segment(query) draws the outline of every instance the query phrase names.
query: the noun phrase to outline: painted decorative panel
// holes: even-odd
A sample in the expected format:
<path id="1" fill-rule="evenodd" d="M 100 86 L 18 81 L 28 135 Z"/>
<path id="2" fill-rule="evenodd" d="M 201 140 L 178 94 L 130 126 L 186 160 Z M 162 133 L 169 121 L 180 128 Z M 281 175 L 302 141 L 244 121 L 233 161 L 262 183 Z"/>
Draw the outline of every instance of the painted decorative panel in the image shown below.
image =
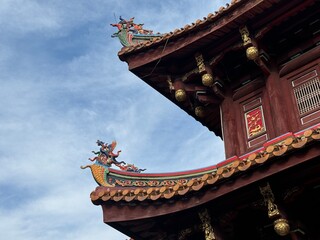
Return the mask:
<path id="1" fill-rule="evenodd" d="M 266 127 L 263 112 L 262 106 L 261 105 L 245 113 L 245 119 L 247 134 L 248 139 L 250 139 L 263 133 L 266 132 Z"/>

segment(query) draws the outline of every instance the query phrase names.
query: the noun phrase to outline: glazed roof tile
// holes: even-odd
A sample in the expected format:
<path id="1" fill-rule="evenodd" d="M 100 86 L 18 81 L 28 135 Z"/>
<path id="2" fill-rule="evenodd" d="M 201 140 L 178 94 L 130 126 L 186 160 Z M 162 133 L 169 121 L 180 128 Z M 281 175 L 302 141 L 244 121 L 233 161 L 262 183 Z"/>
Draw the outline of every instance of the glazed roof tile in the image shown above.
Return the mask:
<path id="1" fill-rule="evenodd" d="M 101 202 L 112 201 L 126 201 L 124 202 L 151 200 L 154 201 L 160 198 L 165 199 L 170 199 L 176 196 L 182 196 L 190 192 L 198 191 L 208 185 L 212 185 L 230 177 L 235 177 L 237 173 L 245 172 L 255 166 L 261 165 L 268 161 L 274 160 L 275 158 L 295 151 L 315 142 L 319 143 L 320 137 L 320 124 L 304 131 L 293 134 L 294 133 L 288 133 L 272 140 L 268 142 L 261 148 L 251 153 L 239 157 L 235 156 L 223 162 L 212 167 L 204 168 L 202 172 L 194 173 L 195 177 L 187 178 L 183 179 L 183 174 L 181 175 L 181 179 L 174 181 L 172 180 L 165 184 L 160 185 L 154 184 L 155 181 L 151 179 L 145 181 L 145 185 L 133 184 L 127 181 L 118 182 L 118 186 L 114 187 L 99 186 L 90 195 L 91 199 L 94 204 L 101 204 Z"/>

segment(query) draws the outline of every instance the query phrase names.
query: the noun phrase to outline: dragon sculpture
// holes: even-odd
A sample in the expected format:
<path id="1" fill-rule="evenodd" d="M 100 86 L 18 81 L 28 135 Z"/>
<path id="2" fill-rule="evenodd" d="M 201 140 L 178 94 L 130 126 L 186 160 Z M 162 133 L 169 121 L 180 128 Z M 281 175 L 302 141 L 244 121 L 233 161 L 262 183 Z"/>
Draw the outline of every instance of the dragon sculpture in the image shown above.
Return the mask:
<path id="1" fill-rule="evenodd" d="M 118 37 L 122 45 L 126 47 L 134 45 L 143 42 L 152 40 L 154 38 L 160 37 L 163 35 L 159 33 L 154 34 L 152 30 L 147 30 L 143 28 L 143 24 L 138 24 L 134 23 L 134 17 L 133 17 L 128 20 L 123 19 L 120 15 L 120 20 L 118 23 L 110 24 L 111 26 L 116 27 L 117 27 L 118 31 L 118 32 L 114 33 L 111 37 Z"/>
<path id="2" fill-rule="evenodd" d="M 96 155 L 88 160 L 95 163 L 91 165 L 81 166 L 81 169 L 90 168 L 92 172 L 94 178 L 98 184 L 104 186 L 113 187 L 114 185 L 108 183 L 107 178 L 109 172 L 109 168 L 113 165 L 117 166 L 120 169 L 124 171 L 131 172 L 141 173 L 147 169 L 141 169 L 137 167 L 133 164 L 128 164 L 123 161 L 117 161 L 117 158 L 122 150 L 117 151 L 117 153 L 113 152 L 116 147 L 117 143 L 118 142 L 114 141 L 110 144 L 104 142 L 99 140 L 97 140 L 96 144 L 100 147 L 99 151 L 91 151 Z"/>

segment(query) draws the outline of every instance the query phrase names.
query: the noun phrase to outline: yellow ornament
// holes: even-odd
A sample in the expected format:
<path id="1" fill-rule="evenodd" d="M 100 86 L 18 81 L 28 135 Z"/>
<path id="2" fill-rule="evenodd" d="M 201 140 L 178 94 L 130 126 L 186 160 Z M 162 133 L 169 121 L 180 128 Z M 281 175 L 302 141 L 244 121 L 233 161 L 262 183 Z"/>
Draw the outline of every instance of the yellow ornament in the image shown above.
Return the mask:
<path id="1" fill-rule="evenodd" d="M 175 93 L 175 97 L 177 101 L 182 102 L 186 100 L 186 94 L 185 90 L 182 89 L 178 89 Z"/>
<path id="2" fill-rule="evenodd" d="M 278 235 L 283 236 L 287 235 L 290 231 L 290 227 L 287 220 L 285 219 L 281 218 L 274 221 L 274 229 Z"/>
<path id="3" fill-rule="evenodd" d="M 200 106 L 197 106 L 195 109 L 195 115 L 198 117 L 203 118 L 205 115 L 205 111 L 204 107 Z"/>
<path id="4" fill-rule="evenodd" d="M 253 46 L 252 46 L 248 48 L 247 47 L 246 54 L 247 58 L 250 60 L 256 60 L 259 55 L 259 52 L 257 48 Z"/>
<path id="5" fill-rule="evenodd" d="M 204 86 L 208 86 L 208 87 L 213 85 L 213 76 L 211 74 L 205 73 L 207 74 L 202 75 L 202 82 Z"/>

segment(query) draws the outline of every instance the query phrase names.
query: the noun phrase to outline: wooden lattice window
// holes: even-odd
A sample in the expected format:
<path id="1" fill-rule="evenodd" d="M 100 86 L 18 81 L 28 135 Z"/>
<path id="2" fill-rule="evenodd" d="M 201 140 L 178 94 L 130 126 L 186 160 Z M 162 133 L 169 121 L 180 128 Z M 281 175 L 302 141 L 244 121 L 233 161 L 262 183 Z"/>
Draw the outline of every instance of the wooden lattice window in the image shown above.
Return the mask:
<path id="1" fill-rule="evenodd" d="M 314 67 L 295 76 L 289 79 L 292 86 L 292 95 L 293 99 L 296 103 L 295 106 L 300 124 L 305 127 L 307 123 L 309 125 L 316 124 L 320 119 L 320 86 L 319 67 L 315 65 Z"/>
<path id="2" fill-rule="evenodd" d="M 293 90 L 295 98 L 297 105 L 298 111 L 300 115 L 304 115 L 317 109 L 320 107 L 320 82 L 319 77 L 315 69 L 312 71 L 292 81 Z"/>

